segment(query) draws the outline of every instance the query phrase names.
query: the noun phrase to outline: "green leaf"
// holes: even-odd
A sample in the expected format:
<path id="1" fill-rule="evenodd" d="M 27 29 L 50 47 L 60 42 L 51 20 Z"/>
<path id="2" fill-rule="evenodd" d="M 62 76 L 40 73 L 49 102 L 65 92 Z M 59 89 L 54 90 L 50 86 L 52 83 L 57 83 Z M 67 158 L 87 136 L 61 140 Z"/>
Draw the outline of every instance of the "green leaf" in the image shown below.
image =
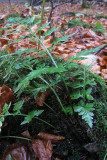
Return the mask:
<path id="1" fill-rule="evenodd" d="M 14 105 L 13 111 L 15 111 L 14 115 L 16 115 L 16 114 L 20 113 L 20 110 L 23 105 L 24 101 L 25 100 L 21 100 L 21 101 L 16 102 Z"/>
<path id="2" fill-rule="evenodd" d="M 46 32 L 44 34 L 45 37 L 50 35 L 54 32 L 58 30 L 60 27 L 59 25 L 57 28 L 52 28 Z"/>
<path id="3" fill-rule="evenodd" d="M 91 96 L 92 88 L 91 87 L 87 89 L 86 92 L 86 96 L 88 100 L 93 100 L 93 97 Z"/>
<path id="4" fill-rule="evenodd" d="M 73 111 L 71 106 L 66 106 L 68 107 L 64 107 L 64 112 L 66 113 L 70 113 L 68 114 L 73 115 Z"/>
<path id="5" fill-rule="evenodd" d="M 28 35 L 20 37 L 19 38 L 9 43 L 9 45 L 13 43 L 15 43 L 27 38 L 32 38 L 32 35 Z"/>
<path id="6" fill-rule="evenodd" d="M 9 105 L 5 103 L 5 105 L 3 107 L 3 114 L 5 115 L 9 114 L 9 111 L 8 111 L 11 105 L 11 102 Z"/>
<path id="7" fill-rule="evenodd" d="M 92 49 L 88 50 L 87 49 L 76 54 L 78 55 L 75 56 L 79 56 L 88 55 L 95 52 L 99 50 L 107 44 L 104 44 L 100 46 Z"/>
<path id="8" fill-rule="evenodd" d="M 75 99 L 74 100 L 79 98 L 83 98 L 83 91 L 79 89 L 78 90 L 72 91 L 72 93 L 70 95 L 71 99 Z"/>
<path id="9" fill-rule="evenodd" d="M 12 160 L 12 158 L 10 154 L 9 155 L 8 160 Z"/>
<path id="10" fill-rule="evenodd" d="M 77 112 L 78 112 L 78 114 L 82 116 L 82 119 L 84 119 L 88 125 L 92 128 L 92 124 L 93 124 L 92 120 L 94 115 L 91 111 L 93 111 L 94 110 L 93 105 L 93 103 L 88 103 L 84 106 L 85 105 L 80 105 L 80 104 L 79 102 L 77 106 L 74 106 L 74 111 Z M 81 102 L 81 104 L 82 104 L 82 103 Z"/>
<path id="11" fill-rule="evenodd" d="M 29 80 L 25 79 L 27 80 L 22 80 L 19 84 L 17 88 L 15 90 L 15 94 L 19 89 L 24 90 L 29 84 Z"/>
<path id="12" fill-rule="evenodd" d="M 61 38 L 57 37 L 56 36 L 56 41 L 53 42 L 54 45 L 58 45 L 60 41 L 61 42 L 63 42 L 64 41 L 65 43 L 68 39 L 70 37 L 76 34 L 78 32 L 75 32 L 71 34 L 66 36 L 62 36 Z"/>
<path id="13" fill-rule="evenodd" d="M 90 79 L 87 78 L 86 81 L 86 85 L 92 85 L 90 86 L 96 85 L 95 79 L 94 78 Z"/>
<path id="14" fill-rule="evenodd" d="M 35 78 L 40 77 L 41 73 L 42 74 L 50 73 L 51 74 L 59 72 L 58 73 L 65 71 L 66 71 L 64 67 L 63 66 L 63 65 L 59 66 L 58 68 L 54 67 L 47 68 L 43 68 L 36 70 L 31 71 L 24 80 L 21 81 L 18 86 L 15 90 L 15 94 L 18 90 L 22 89 L 21 90 L 25 88 L 29 85 L 29 81 Z"/>
<path id="15" fill-rule="evenodd" d="M 73 82 L 72 81 L 71 86 L 76 89 L 77 88 L 83 88 L 84 86 L 84 82 L 80 82 L 78 81 L 76 82 L 77 81 Z"/>
<path id="16" fill-rule="evenodd" d="M 30 122 L 35 116 L 39 116 L 44 110 L 35 110 L 30 112 L 29 111 L 28 115 L 25 116 L 27 117 L 25 117 L 23 122 L 20 124 L 22 125 Z"/>
<path id="17" fill-rule="evenodd" d="M 32 49 L 20 49 L 17 51 L 11 54 L 8 54 L 0 56 L 0 58 L 2 58 L 14 55 L 20 55 L 24 53 L 26 53 L 26 54 L 30 52 L 37 52 L 38 50 L 39 49 L 34 49 L 30 48 Z"/>
<path id="18" fill-rule="evenodd" d="M 49 25 L 50 22 L 47 23 L 38 28 L 36 32 L 41 30 L 45 28 Z"/>

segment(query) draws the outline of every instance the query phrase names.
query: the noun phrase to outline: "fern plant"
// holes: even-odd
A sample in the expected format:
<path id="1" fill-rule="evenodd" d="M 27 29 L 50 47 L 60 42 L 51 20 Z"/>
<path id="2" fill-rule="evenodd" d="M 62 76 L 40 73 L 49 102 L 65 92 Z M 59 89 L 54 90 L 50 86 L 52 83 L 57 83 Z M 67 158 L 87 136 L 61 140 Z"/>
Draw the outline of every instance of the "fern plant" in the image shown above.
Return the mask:
<path id="1" fill-rule="evenodd" d="M 0 67 L 1 75 L 2 79 L 8 82 L 12 82 L 15 89 L 16 90 L 14 90 L 18 97 L 19 97 L 23 94 L 21 93 L 31 94 L 36 98 L 40 89 L 43 93 L 48 88 L 50 88 L 55 95 L 58 102 L 61 107 L 62 111 L 66 113 L 75 114 L 74 112 L 78 112 L 78 114 L 82 116 L 82 120 L 83 118 L 91 128 L 92 126 L 92 122 L 93 116 L 94 114 L 92 112 L 94 109 L 93 97 L 91 96 L 92 88 L 92 84 L 95 85 L 95 81 L 94 79 L 90 79 L 90 74 L 87 70 L 91 67 L 83 66 L 73 62 L 73 60 L 79 60 L 84 59 L 81 55 L 86 55 L 96 51 L 100 49 L 102 46 L 98 47 L 94 49 L 88 50 L 83 51 L 74 56 L 71 57 L 69 62 L 62 62 L 55 60 L 55 59 L 43 43 L 42 39 L 39 39 L 36 34 L 37 32 L 43 28 L 44 28 L 49 25 L 49 23 L 44 25 L 37 30 L 34 34 L 31 30 L 31 27 L 36 24 L 38 24 L 41 22 L 39 20 L 34 23 L 34 19 L 32 17 L 28 19 L 27 19 L 12 17 L 12 20 L 8 19 L 8 25 L 11 24 L 16 23 L 13 25 L 19 24 L 19 22 L 25 26 L 26 30 L 23 30 L 23 32 L 27 30 L 31 33 L 30 35 L 18 38 L 18 39 L 8 44 L 9 45 L 13 43 L 17 42 L 23 39 L 28 38 L 33 41 L 38 42 L 42 44 L 45 50 L 42 53 L 47 54 L 51 61 L 51 66 L 46 64 L 46 61 L 38 59 L 36 59 L 33 57 L 26 57 L 20 56 L 24 53 L 28 54 L 27 53 L 31 52 L 38 51 L 38 54 L 42 52 L 39 51 L 38 49 L 21 49 L 15 52 L 8 55 L 3 53 L 0 57 L 3 60 L 0 64 L 1 69 Z M 9 115 L 21 115 L 25 117 L 24 122 L 23 120 L 22 124 L 29 123 L 36 114 L 36 117 L 44 111 L 42 110 L 38 110 L 32 111 L 26 115 L 20 112 L 20 108 L 21 109 L 23 104 L 22 101 L 20 101 L 16 103 L 12 114 L 9 113 Z M 68 107 L 63 105 L 61 99 L 58 95 L 56 91 L 56 84 L 59 84 L 61 81 L 65 87 L 70 100 L 74 102 L 71 106 L 70 101 L 69 102 Z M 55 42 L 53 42 L 53 46 L 61 43 L 65 43 L 69 37 L 75 34 L 75 33 L 70 35 L 59 38 L 58 39 L 57 37 Z M 52 32 L 56 30 L 56 28 L 54 28 L 47 32 L 45 35 L 46 36 L 50 35 Z M 70 81 L 70 76 L 73 77 L 74 81 Z M 2 112 L 4 113 L 3 117 L 7 115 L 7 112 Z M 17 30 L 8 34 L 13 34 L 13 32 L 18 32 Z M 54 49 L 53 48 L 52 46 L 50 50 Z M 13 57 L 7 57 L 11 55 Z M 22 71 L 24 71 L 23 73 L 22 75 Z M 21 77 L 20 75 L 21 72 Z"/>
<path id="2" fill-rule="evenodd" d="M 78 70 L 76 74 L 73 74 L 72 72 L 72 76 L 75 80 L 74 82 L 70 83 L 68 83 L 68 86 L 72 88 L 70 96 L 74 104 L 73 107 L 75 112 L 78 112 L 79 115 L 83 117 L 81 118 L 84 119 L 88 125 L 92 128 L 93 121 L 92 121 L 94 114 L 92 112 L 94 109 L 93 96 L 91 95 L 92 91 L 92 86 L 96 85 L 95 80 L 90 78 L 89 71 L 88 73 L 88 68 L 89 67 L 85 66 L 81 68 L 84 70 Z M 66 112 L 72 114 L 72 109 L 69 105 L 69 107 L 65 108 Z M 76 106 L 75 104 L 76 102 Z"/>

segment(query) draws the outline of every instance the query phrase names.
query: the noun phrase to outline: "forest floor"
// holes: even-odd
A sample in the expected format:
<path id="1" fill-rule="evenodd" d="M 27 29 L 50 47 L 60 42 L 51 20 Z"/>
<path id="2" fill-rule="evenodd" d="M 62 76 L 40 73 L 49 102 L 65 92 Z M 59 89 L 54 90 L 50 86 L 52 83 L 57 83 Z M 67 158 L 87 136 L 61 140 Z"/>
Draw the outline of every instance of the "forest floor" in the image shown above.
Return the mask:
<path id="1" fill-rule="evenodd" d="M 99 127 L 94 125 L 95 126 L 91 129 L 84 124 L 79 117 L 80 124 L 77 122 L 73 116 L 67 115 L 60 111 L 60 108 L 55 96 L 50 92 L 47 99 L 46 92 L 44 94 L 40 93 L 40 98 L 42 96 L 46 96 L 44 99 L 49 106 L 51 106 L 54 112 L 51 111 L 46 105 L 42 106 L 41 102 L 36 100 L 30 95 L 24 95 L 22 96 L 25 102 L 22 110 L 27 113 L 35 109 L 35 107 L 41 109 L 41 105 L 45 110 L 40 117 L 43 120 L 37 119 L 33 119 L 29 124 L 19 125 L 23 121 L 23 117 L 19 116 L 7 116 L 3 125 L 2 130 L 0 134 L 0 160 L 7 160 L 14 160 L 15 156 L 17 160 L 51 160 L 49 159 L 56 160 L 106 160 L 106 150 L 102 150 L 99 146 L 100 143 L 106 142 L 106 136 L 105 130 L 101 129 L 100 127 L 104 128 L 103 124 L 101 121 Z M 54 32 L 54 36 L 60 38 L 75 33 L 71 38 L 70 36 L 66 43 L 61 43 L 53 48 L 52 55 L 56 55 L 61 58 L 65 60 L 69 58 L 86 49 L 92 49 L 96 47 L 103 46 L 96 52 L 95 52 L 86 60 L 79 62 L 81 64 L 91 64 L 94 59 L 94 65 L 91 71 L 100 75 L 107 82 L 107 8 L 104 3 L 98 4 L 89 4 L 87 9 L 81 9 L 81 4 L 75 4 L 65 3 L 56 7 L 53 11 L 51 19 L 52 28 L 60 27 Z M 19 37 L 29 35 L 29 31 L 23 32 L 24 26 L 21 24 L 14 26 L 9 26 L 8 30 L 5 30 L 7 22 L 8 23 L 9 18 L 17 16 L 27 18 L 31 16 L 36 16 L 36 18 L 40 19 L 41 6 L 34 6 L 31 12 L 21 3 L 11 3 L 11 7 L 8 3 L 0 3 L 0 27 L 1 31 L 0 40 L 0 50 L 4 52 L 6 48 L 8 55 L 15 52 L 19 49 L 23 49 L 30 48 L 37 49 L 37 44 L 29 41 L 27 38 L 15 42 L 8 46 L 8 42 L 9 43 L 18 39 Z M 67 101 L 68 101 L 67 95 L 65 95 L 65 87 L 64 89 L 61 83 L 57 88 L 58 95 L 61 97 L 63 104 L 68 105 Z M 51 8 L 51 3 L 46 3 L 45 7 L 45 11 L 43 25 L 47 24 Z M 47 36 L 43 41 L 47 48 L 51 47 L 54 39 L 53 34 Z M 35 58 L 41 57 L 40 58 L 44 59 L 44 55 L 40 55 L 38 56 L 37 52 L 27 54 L 28 57 L 32 56 Z M 41 38 L 44 38 L 44 33 L 49 30 L 49 26 L 47 26 L 41 30 Z M 31 31 L 34 32 L 38 29 L 37 25 L 31 26 Z M 6 85 L 13 90 L 14 90 L 13 84 L 8 83 L 7 81 Z M 98 95 L 99 100 L 103 95 L 98 94 L 94 95 L 96 99 Z M 1 86 L 6 82 L 0 79 L 0 86 Z M 17 103 L 17 97 L 14 98 L 13 103 Z M 40 49 L 44 51 L 43 45 L 40 45 Z M 13 32 L 14 28 L 18 33 Z M 105 103 L 103 107 L 107 108 Z M 97 117 L 96 115 L 94 121 L 96 121 Z M 56 2 L 54 6 L 58 5 Z M 8 136 L 4 138 L 3 136 Z M 14 106 L 12 103 L 12 107 Z M 9 155 L 11 155 L 9 159 Z M 0 88 L 1 93 L 1 87 Z"/>

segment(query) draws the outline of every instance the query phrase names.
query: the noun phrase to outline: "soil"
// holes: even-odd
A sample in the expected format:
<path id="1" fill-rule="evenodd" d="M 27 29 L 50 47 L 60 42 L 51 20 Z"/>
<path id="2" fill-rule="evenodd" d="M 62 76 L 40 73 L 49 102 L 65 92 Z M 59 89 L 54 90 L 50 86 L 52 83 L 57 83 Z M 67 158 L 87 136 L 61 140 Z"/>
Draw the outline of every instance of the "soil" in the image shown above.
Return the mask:
<path id="1" fill-rule="evenodd" d="M 28 130 L 30 134 L 33 138 L 37 138 L 37 135 L 40 131 L 56 135 L 60 135 L 65 137 L 65 140 L 61 142 L 54 145 L 53 148 L 53 153 L 52 160 L 55 160 L 55 157 L 57 157 L 61 160 L 92 160 L 91 157 L 94 160 L 98 160 L 98 157 L 96 153 L 89 153 L 83 146 L 93 141 L 91 139 L 87 134 L 87 131 L 83 123 L 78 124 L 78 123 L 75 119 L 75 118 L 68 115 L 66 115 L 62 112 L 60 110 L 58 103 L 56 102 L 56 98 L 51 94 L 48 98 L 46 102 L 49 105 L 51 105 L 55 112 L 55 113 L 45 106 L 43 107 L 44 111 L 42 115 L 38 117 L 41 118 L 55 127 L 56 128 L 51 127 L 37 119 L 33 119 L 29 124 L 21 125 L 19 124 L 23 121 L 23 117 L 19 116 L 11 117 L 6 117 L 5 124 L 9 124 L 3 128 L 2 131 L 1 136 L 20 136 L 21 133 L 27 130 Z M 8 145 L 15 143 L 22 143 L 23 145 L 23 140 L 19 140 L 16 138 L 4 138 L 6 139 L 1 139 L 0 144 L 0 150 L 1 156 L 2 156 Z M 31 99 L 25 103 L 22 112 L 27 113 L 39 106 L 37 106 L 34 99 Z"/>

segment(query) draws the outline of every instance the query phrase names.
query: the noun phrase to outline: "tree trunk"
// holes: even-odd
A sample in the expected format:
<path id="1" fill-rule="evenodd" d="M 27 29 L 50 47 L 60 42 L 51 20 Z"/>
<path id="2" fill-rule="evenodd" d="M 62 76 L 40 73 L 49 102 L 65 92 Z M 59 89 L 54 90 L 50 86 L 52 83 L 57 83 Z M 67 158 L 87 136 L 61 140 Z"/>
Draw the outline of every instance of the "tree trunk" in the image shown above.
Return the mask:
<path id="1" fill-rule="evenodd" d="M 86 8 L 86 0 L 82 0 L 82 8 Z"/>

